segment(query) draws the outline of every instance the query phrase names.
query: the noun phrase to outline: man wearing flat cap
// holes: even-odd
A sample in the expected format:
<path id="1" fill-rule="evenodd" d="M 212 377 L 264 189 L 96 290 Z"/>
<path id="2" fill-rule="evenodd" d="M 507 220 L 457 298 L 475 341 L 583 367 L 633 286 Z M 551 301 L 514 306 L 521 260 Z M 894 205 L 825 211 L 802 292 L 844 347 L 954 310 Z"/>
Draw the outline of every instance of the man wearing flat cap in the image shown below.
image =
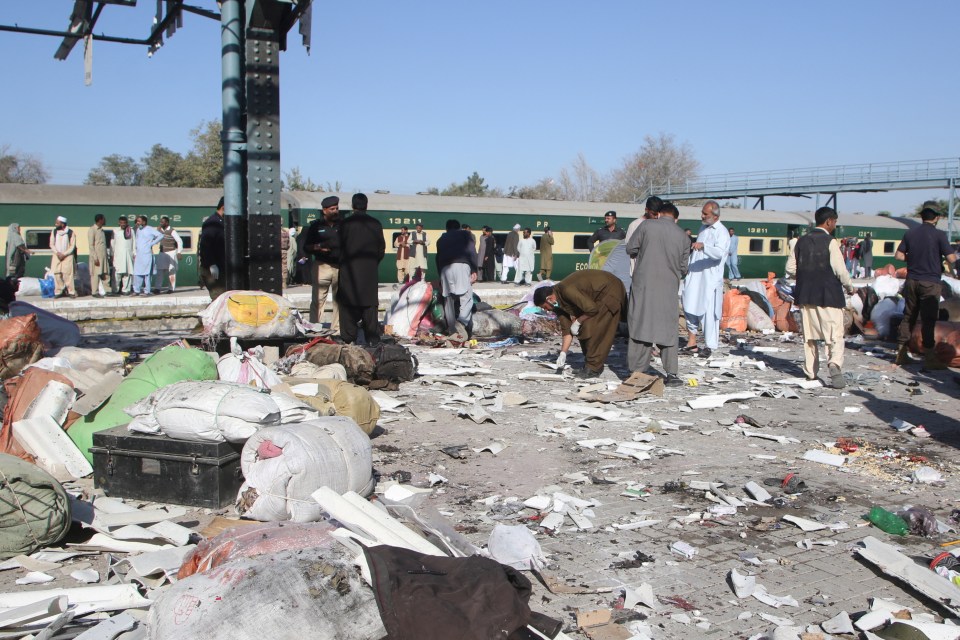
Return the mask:
<path id="1" fill-rule="evenodd" d="M 76 291 L 74 282 L 76 263 L 76 237 L 72 230 L 67 225 L 67 218 L 58 215 L 55 224 L 55 228 L 51 234 L 49 246 L 52 252 L 51 263 L 51 270 L 54 274 L 55 284 L 55 297 L 64 297 L 68 295 L 72 298 L 76 298 Z"/>
<path id="2" fill-rule="evenodd" d="M 311 323 L 319 323 L 329 295 L 332 305 L 332 315 L 331 330 L 336 334 L 340 334 L 339 309 L 337 298 L 339 282 L 340 253 L 339 220 L 339 198 L 335 196 L 327 196 L 321 202 L 322 211 L 321 216 L 312 222 L 304 235 L 301 260 L 306 260 L 308 256 L 312 257 L 311 274 L 312 289 L 309 319 Z"/>
<path id="3" fill-rule="evenodd" d="M 617 226 L 617 212 L 612 210 L 606 212 L 604 218 L 604 226 L 595 231 L 591 236 L 589 240 L 591 251 L 596 243 L 611 240 L 626 240 L 626 231 L 622 228 Z"/>

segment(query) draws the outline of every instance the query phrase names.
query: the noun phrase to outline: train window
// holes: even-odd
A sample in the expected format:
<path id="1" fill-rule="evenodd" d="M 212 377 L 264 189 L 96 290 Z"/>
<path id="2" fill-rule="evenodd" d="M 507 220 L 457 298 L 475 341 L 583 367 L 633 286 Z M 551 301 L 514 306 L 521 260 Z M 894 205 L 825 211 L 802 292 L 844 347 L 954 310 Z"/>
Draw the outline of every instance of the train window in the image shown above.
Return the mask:
<path id="1" fill-rule="evenodd" d="M 885 241 L 883 245 L 883 254 L 887 255 L 895 253 L 895 241 Z"/>
<path id="2" fill-rule="evenodd" d="M 105 241 L 108 248 L 109 248 L 112 242 L 114 234 L 114 230 L 104 228 L 103 230 L 105 237 Z"/>
<path id="3" fill-rule="evenodd" d="M 508 234 L 504 233 L 493 233 L 496 243 L 496 247 L 501 249 L 505 246 L 506 240 Z"/>
<path id="4" fill-rule="evenodd" d="M 573 240 L 573 247 L 574 251 L 584 251 L 588 252 L 592 250 L 592 247 L 590 245 L 590 241 L 591 235 L 574 235 Z"/>
<path id="5" fill-rule="evenodd" d="M 184 251 L 188 251 L 193 249 L 193 232 L 187 231 L 177 230 L 182 242 Z"/>
<path id="6" fill-rule="evenodd" d="M 540 251 L 540 247 L 542 235 L 538 236 L 532 236 L 535 242 L 535 247 L 536 251 Z"/>
<path id="7" fill-rule="evenodd" d="M 770 252 L 774 254 L 778 254 L 782 252 L 783 246 L 783 241 L 779 239 L 770 239 Z"/>
<path id="8" fill-rule="evenodd" d="M 756 238 L 749 240 L 749 253 L 763 253 L 763 239 Z"/>
<path id="9" fill-rule="evenodd" d="M 22 234 L 28 249 L 33 250 L 49 250 L 50 246 L 50 238 L 53 231 L 47 230 L 35 230 L 27 230 Z"/>

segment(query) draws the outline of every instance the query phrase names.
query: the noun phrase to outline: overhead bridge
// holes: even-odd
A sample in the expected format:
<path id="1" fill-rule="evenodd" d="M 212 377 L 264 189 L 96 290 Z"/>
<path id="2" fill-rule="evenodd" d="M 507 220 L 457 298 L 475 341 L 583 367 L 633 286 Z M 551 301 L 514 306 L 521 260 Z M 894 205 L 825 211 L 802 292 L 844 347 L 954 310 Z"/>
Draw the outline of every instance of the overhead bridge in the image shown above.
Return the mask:
<path id="1" fill-rule="evenodd" d="M 956 187 L 960 180 L 960 157 L 924 160 L 830 166 L 794 169 L 709 175 L 653 187 L 650 192 L 666 199 L 675 200 L 727 199 L 740 198 L 757 198 L 754 208 L 764 209 L 764 199 L 769 196 L 806 197 L 816 194 L 830 195 L 825 204 L 836 206 L 838 192 L 876 192 L 917 189 L 949 189 L 948 232 L 952 240 L 954 215 L 957 208 Z"/>

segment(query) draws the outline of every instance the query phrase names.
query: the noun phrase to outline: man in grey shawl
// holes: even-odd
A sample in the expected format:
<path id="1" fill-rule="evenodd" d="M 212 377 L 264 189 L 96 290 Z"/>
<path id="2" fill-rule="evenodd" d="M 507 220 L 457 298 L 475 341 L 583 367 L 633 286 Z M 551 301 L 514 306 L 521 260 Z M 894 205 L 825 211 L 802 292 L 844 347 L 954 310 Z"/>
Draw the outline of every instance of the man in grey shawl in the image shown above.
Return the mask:
<path id="1" fill-rule="evenodd" d="M 683 384 L 678 375 L 678 351 L 679 315 L 678 296 L 681 278 L 686 275 L 691 243 L 676 222 L 679 213 L 675 207 L 664 207 L 657 218 L 647 219 L 627 241 L 626 250 L 629 256 L 636 259 L 632 280 L 628 319 L 629 334 L 628 351 L 628 366 L 632 372 L 645 374 L 649 367 L 654 344 L 659 347 L 666 376 L 665 386 L 679 386 Z"/>
<path id="2" fill-rule="evenodd" d="M 26 262 L 29 258 L 30 252 L 20 232 L 20 227 L 19 223 L 12 223 L 8 228 L 6 251 L 6 275 L 18 278 L 24 277 Z"/>

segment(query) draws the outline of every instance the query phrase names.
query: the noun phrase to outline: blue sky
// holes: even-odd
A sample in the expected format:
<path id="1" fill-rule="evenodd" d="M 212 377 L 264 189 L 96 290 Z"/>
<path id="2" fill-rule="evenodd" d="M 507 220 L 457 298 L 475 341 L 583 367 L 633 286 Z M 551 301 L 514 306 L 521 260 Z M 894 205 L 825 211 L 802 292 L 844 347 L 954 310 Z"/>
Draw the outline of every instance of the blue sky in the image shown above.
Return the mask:
<path id="1" fill-rule="evenodd" d="M 544 1 L 467 3 L 432 1 L 314 2 L 313 49 L 308 57 L 294 31 L 281 58 L 281 130 L 283 170 L 296 166 L 317 182 L 340 181 L 345 189 L 409 193 L 462 180 L 475 170 L 491 185 L 506 188 L 556 176 L 582 152 L 593 167 L 605 173 L 639 148 L 645 135 L 666 132 L 691 145 L 705 174 L 958 156 L 955 118 L 960 88 L 947 74 L 954 59 L 960 3 L 954 1 L 820 0 L 793 3 L 750 0 L 731 2 L 610 0 L 605 2 Z M 142 47 L 95 42 L 93 86 L 84 87 L 82 45 L 64 63 L 53 60 L 57 38 L 0 32 L 0 56 L 5 60 L 4 99 L 0 101 L 0 144 L 39 155 L 52 170 L 52 183 L 78 184 L 103 155 L 118 153 L 139 158 L 156 142 L 185 153 L 189 147 L 188 130 L 220 114 L 219 23 L 187 14 L 184 25 L 152 59 Z M 73 0 L 3 1 L 0 23 L 65 29 Z M 107 6 L 97 32 L 139 38 L 149 31 L 155 2 L 142 0 L 136 8 Z M 840 211 L 907 211 L 928 196 L 947 197 L 943 191 L 841 196 Z M 812 207 L 814 202 L 790 199 L 767 208 L 792 209 Z M 216 9 L 213 0 L 193 0 L 195 5 Z"/>

